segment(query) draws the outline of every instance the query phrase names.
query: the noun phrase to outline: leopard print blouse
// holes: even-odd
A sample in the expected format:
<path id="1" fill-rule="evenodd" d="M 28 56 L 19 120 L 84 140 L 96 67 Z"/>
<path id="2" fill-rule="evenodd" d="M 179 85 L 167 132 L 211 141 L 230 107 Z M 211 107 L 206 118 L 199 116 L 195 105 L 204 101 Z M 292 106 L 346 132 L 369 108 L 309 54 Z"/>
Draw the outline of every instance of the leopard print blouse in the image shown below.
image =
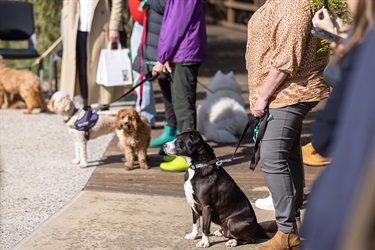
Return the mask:
<path id="1" fill-rule="evenodd" d="M 248 79 L 250 110 L 252 111 L 261 89 L 271 67 L 284 72 L 288 74 L 285 80 L 278 88 L 270 99 L 269 104 L 269 108 L 278 108 L 287 106 L 302 102 L 309 102 L 322 100 L 329 96 L 330 89 L 325 83 L 323 79 L 322 73 L 329 60 L 329 51 L 325 52 L 317 52 L 321 45 L 320 40 L 311 34 L 313 13 L 305 8 L 309 4 L 309 0 L 268 0 L 265 4 L 254 13 L 248 24 L 248 35 L 245 59 L 248 73 Z"/>

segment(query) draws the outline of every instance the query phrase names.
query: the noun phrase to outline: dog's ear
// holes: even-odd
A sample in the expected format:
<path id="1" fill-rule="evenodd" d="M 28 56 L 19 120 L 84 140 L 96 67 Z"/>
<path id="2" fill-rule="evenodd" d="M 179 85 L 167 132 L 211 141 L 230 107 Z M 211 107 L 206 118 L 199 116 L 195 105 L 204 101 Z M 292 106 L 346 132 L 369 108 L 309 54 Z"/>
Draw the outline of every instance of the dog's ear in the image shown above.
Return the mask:
<path id="1" fill-rule="evenodd" d="M 190 130 L 192 131 L 191 136 L 192 141 L 195 143 L 199 142 L 202 138 L 201 137 L 200 133 L 198 131 Z"/>
<path id="2" fill-rule="evenodd" d="M 122 123 L 121 118 L 121 114 L 122 110 L 119 110 L 116 117 L 115 123 L 116 129 L 121 130 L 121 121 Z"/>
<path id="3" fill-rule="evenodd" d="M 186 150 L 188 155 L 192 155 L 193 154 L 195 149 L 196 149 L 197 142 L 199 141 L 199 132 L 189 128 L 184 131 L 189 132 L 189 136 L 190 140 L 187 141 L 186 146 Z"/>
<path id="4" fill-rule="evenodd" d="M 144 123 L 150 126 L 148 119 L 144 116 L 142 115 L 138 115 L 140 116 L 140 120 Z"/>
<path id="5" fill-rule="evenodd" d="M 52 111 L 55 111 L 54 102 L 56 101 L 54 99 L 50 99 L 50 101 L 48 103 L 47 107 L 50 111 L 54 112 Z"/>
<path id="6" fill-rule="evenodd" d="M 66 112 L 67 112 L 69 111 L 71 107 L 71 103 L 72 103 L 70 99 L 68 98 L 64 98 L 63 103 L 62 101 L 63 106 L 63 110 Z"/>
<path id="7" fill-rule="evenodd" d="M 136 132 L 137 130 L 138 132 L 139 126 L 142 122 L 142 121 L 141 117 L 135 109 L 132 109 L 131 112 L 132 117 L 133 115 L 134 120 L 133 124 L 133 128 Z"/>

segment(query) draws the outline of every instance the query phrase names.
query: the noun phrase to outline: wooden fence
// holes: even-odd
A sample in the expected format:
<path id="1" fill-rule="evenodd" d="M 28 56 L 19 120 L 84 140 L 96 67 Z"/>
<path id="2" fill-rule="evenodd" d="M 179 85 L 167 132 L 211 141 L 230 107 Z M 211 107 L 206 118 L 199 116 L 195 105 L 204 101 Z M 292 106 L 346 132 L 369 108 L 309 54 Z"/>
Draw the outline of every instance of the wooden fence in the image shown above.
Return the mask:
<path id="1" fill-rule="evenodd" d="M 246 26 L 248 21 L 252 15 L 266 0 L 207 0 L 207 13 L 208 17 L 210 17 L 216 22 L 226 27 L 241 30 L 246 32 Z"/>

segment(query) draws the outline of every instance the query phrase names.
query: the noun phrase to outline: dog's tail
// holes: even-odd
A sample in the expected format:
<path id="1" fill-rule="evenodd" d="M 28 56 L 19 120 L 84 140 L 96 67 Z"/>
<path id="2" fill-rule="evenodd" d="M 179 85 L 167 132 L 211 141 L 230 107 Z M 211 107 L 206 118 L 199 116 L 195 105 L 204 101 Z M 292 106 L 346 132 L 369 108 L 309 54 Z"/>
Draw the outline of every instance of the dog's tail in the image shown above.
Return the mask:
<path id="1" fill-rule="evenodd" d="M 256 238 L 265 239 L 269 239 L 269 237 L 264 229 L 261 225 L 257 224 L 256 233 L 255 231 L 255 236 Z"/>

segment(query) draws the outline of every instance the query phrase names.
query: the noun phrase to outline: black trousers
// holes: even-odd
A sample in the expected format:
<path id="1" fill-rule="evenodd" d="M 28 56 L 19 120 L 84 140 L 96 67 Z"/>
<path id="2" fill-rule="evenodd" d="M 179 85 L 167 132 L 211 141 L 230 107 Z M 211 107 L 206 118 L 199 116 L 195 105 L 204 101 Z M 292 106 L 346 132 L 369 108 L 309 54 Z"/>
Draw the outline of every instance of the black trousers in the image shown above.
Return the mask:
<path id="1" fill-rule="evenodd" d="M 88 32 L 86 32 L 78 31 L 77 35 L 76 50 L 77 66 L 79 81 L 80 92 L 81 96 L 84 100 L 88 98 L 88 91 L 87 70 L 87 36 Z"/>
<path id="2" fill-rule="evenodd" d="M 173 80 L 172 87 L 172 101 L 177 121 L 177 124 L 179 131 L 183 131 L 189 128 L 192 129 L 196 129 L 197 120 L 196 103 L 196 96 L 197 82 L 198 70 L 201 64 L 199 63 L 195 63 L 191 64 L 172 64 L 172 76 Z"/>
<path id="3" fill-rule="evenodd" d="M 172 102 L 171 83 L 169 79 L 164 78 L 160 78 L 162 79 L 158 79 L 160 88 L 163 96 L 163 101 L 165 108 L 165 119 L 168 126 L 172 127 L 177 128 L 177 123 L 175 114 Z"/>

